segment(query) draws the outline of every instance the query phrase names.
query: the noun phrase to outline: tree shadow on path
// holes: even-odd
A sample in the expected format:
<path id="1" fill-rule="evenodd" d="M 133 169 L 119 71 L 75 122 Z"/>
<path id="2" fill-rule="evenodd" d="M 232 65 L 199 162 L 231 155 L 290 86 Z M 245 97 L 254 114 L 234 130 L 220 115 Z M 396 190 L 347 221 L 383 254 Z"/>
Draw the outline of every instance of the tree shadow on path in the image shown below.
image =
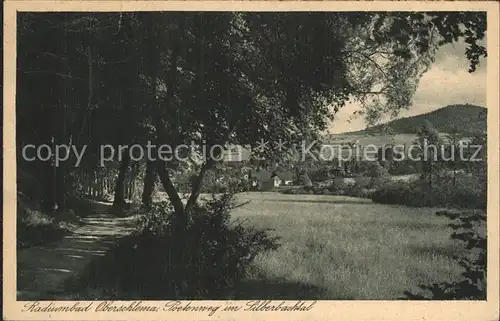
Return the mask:
<path id="1" fill-rule="evenodd" d="M 107 251 L 114 246 L 118 240 L 132 232 L 136 226 L 135 218 L 117 218 L 107 214 L 95 214 L 99 213 L 105 213 L 109 206 L 104 205 L 94 210 L 93 213 L 82 219 L 82 225 L 71 233 L 65 236 L 59 241 L 23 249 L 17 250 L 17 300 L 41 300 L 48 299 L 55 293 L 64 292 L 64 281 L 80 274 L 89 263 L 95 259 L 106 255 Z"/>

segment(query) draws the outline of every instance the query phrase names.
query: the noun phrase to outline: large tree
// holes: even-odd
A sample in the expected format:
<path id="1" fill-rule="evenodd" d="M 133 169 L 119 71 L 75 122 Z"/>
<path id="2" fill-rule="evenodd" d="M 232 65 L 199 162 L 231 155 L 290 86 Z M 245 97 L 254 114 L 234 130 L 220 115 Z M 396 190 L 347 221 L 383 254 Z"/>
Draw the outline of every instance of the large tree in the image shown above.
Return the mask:
<path id="1" fill-rule="evenodd" d="M 101 144 L 145 144 L 147 140 L 174 147 L 194 142 L 195 149 L 210 148 L 217 145 L 238 144 L 256 148 L 261 141 L 276 141 L 280 139 L 289 143 L 314 140 L 333 118 L 335 112 L 349 100 L 361 102 L 366 119 L 374 121 L 384 114 L 392 114 L 409 107 L 419 79 L 432 63 L 436 49 L 441 45 L 464 39 L 468 46 L 466 53 L 473 71 L 486 51 L 481 42 L 485 35 L 486 17 L 484 13 L 434 12 L 430 13 L 412 12 L 357 13 L 353 12 L 282 13 L 222 12 L 156 12 L 145 13 L 23 14 L 20 19 L 18 121 L 18 142 L 27 142 L 37 136 L 43 142 L 56 135 L 59 141 L 81 144 L 90 142 L 95 156 Z M 188 225 L 190 209 L 198 199 L 204 175 L 216 162 L 210 158 L 202 162 L 186 205 L 182 202 L 171 175 L 180 166 L 178 161 L 158 161 L 149 164 L 144 186 L 144 202 L 150 203 L 156 172 L 174 207 L 181 226 Z M 117 176 L 115 202 L 118 206 L 122 201 L 124 178 L 129 167 L 128 160 L 124 156 Z M 34 112 L 52 126 L 39 126 L 29 118 Z M 259 152 L 266 158 L 277 157 L 271 148 Z M 89 158 L 88 167 L 95 166 L 96 158 Z M 41 68 L 39 57 L 47 60 L 45 68 Z M 50 41 L 41 41 L 41 35 L 47 35 Z M 38 88 L 33 95 L 30 88 Z M 64 134 L 54 134 L 58 129 Z M 25 130 L 33 125 L 33 131 Z"/>
<path id="2" fill-rule="evenodd" d="M 481 14 L 455 13 L 386 13 L 380 14 L 354 13 L 222 13 L 170 14 L 158 14 L 156 22 L 148 18 L 150 34 L 157 37 L 155 43 L 166 44 L 164 64 L 158 56 L 149 61 L 156 66 L 165 66 L 165 77 L 157 75 L 166 86 L 166 93 L 158 115 L 163 122 L 155 125 L 160 140 L 176 144 L 189 139 L 210 147 L 217 144 L 235 143 L 255 147 L 259 142 L 282 139 L 288 142 L 312 138 L 326 127 L 329 118 L 350 98 L 362 102 L 369 120 L 409 107 L 419 79 L 431 64 L 436 50 L 440 45 L 464 38 L 470 45 L 466 53 L 471 62 L 471 72 L 478 63 L 477 58 L 486 53 L 477 41 L 484 37 L 484 18 Z M 189 221 L 189 207 L 196 202 L 205 172 L 214 164 L 210 158 L 202 166 L 187 204 L 183 206 L 164 168 L 164 164 L 159 163 L 160 178 L 176 209 L 178 215 Z M 159 31 L 162 21 L 168 21 L 168 26 L 163 34 Z M 164 36 L 167 41 L 157 40 Z"/>

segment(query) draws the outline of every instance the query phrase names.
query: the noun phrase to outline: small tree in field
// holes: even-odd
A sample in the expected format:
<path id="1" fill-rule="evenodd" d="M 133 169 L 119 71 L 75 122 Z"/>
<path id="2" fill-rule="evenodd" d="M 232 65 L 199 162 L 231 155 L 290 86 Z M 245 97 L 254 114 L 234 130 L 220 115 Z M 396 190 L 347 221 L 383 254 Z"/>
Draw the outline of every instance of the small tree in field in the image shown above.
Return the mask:
<path id="1" fill-rule="evenodd" d="M 417 138 L 415 142 L 420 148 L 419 155 L 421 160 L 423 173 L 422 174 L 423 178 L 427 180 L 429 188 L 432 188 L 432 184 L 433 174 L 436 169 L 434 168 L 438 161 L 439 160 L 440 140 L 438 131 L 435 129 L 431 123 L 427 121 L 421 127 L 417 134 Z"/>
<path id="2" fill-rule="evenodd" d="M 452 170 L 452 185 L 456 187 L 456 180 L 457 170 L 461 167 L 460 150 L 460 143 L 462 138 L 463 138 L 461 134 L 455 129 L 450 133 L 446 135 L 447 144 L 446 145 L 446 150 L 448 158 L 442 160 L 445 161 L 445 167 Z"/>

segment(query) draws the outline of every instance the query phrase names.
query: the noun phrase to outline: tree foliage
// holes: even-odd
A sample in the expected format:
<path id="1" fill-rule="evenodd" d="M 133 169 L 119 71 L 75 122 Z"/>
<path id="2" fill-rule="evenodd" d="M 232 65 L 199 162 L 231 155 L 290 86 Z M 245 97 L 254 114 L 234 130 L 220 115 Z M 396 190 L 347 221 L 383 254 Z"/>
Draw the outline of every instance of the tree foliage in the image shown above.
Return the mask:
<path id="1" fill-rule="evenodd" d="M 26 143 L 46 143 L 54 136 L 56 142 L 88 147 L 82 168 L 75 169 L 68 165 L 57 169 L 56 180 L 47 164 L 23 164 L 27 171 L 40 178 L 47 185 L 67 186 L 66 176 L 74 172 L 95 172 L 101 144 L 145 144 L 149 141 L 174 147 L 193 142 L 197 153 L 202 145 L 209 148 L 216 145 L 239 144 L 254 147 L 261 141 L 275 141 L 279 138 L 285 141 L 313 140 L 346 102 L 353 99 L 363 103 L 365 116 L 371 121 L 383 114 L 392 114 L 409 107 L 420 77 L 428 69 L 439 46 L 464 39 L 468 46 L 466 53 L 473 71 L 486 52 L 482 43 L 486 30 L 485 13 L 421 12 L 345 13 L 341 12 L 279 13 L 233 12 L 163 12 L 90 13 L 19 13 L 17 117 L 19 149 Z M 171 176 L 183 166 L 179 161 L 156 162 L 150 169 L 158 173 L 162 184 L 179 216 L 183 216 L 197 201 L 206 172 L 215 165 L 213 160 L 206 160 L 201 164 L 187 204 L 183 205 Z M 125 157 L 108 165 L 120 172 L 116 179 L 115 199 L 121 202 L 126 174 L 134 168 L 146 168 Z M 276 151 L 263 150 L 261 156 L 271 158 Z M 151 190 L 154 179 L 148 179 L 144 189 Z"/>

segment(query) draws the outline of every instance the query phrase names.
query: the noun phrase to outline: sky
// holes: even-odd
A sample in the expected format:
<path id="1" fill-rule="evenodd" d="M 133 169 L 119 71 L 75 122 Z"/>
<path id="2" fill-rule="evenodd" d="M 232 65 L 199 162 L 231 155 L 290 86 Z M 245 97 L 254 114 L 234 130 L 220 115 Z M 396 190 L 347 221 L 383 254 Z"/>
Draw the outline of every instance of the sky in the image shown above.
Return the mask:
<path id="1" fill-rule="evenodd" d="M 418 89 L 413 98 L 413 105 L 407 110 L 401 112 L 400 117 L 407 117 L 430 112 L 445 106 L 453 104 L 463 104 L 467 103 L 486 107 L 486 90 L 487 86 L 486 67 L 486 59 L 482 59 L 476 71 L 473 74 L 468 72 L 469 63 L 465 56 L 465 44 L 463 43 L 445 45 L 438 50 L 434 64 L 431 67 L 421 78 Z M 335 119 L 329 126 L 329 133 L 340 133 L 354 131 L 364 129 L 366 125 L 362 117 L 352 119 L 353 112 L 357 109 L 359 109 L 359 105 L 353 104 L 347 104 L 336 114 Z"/>

